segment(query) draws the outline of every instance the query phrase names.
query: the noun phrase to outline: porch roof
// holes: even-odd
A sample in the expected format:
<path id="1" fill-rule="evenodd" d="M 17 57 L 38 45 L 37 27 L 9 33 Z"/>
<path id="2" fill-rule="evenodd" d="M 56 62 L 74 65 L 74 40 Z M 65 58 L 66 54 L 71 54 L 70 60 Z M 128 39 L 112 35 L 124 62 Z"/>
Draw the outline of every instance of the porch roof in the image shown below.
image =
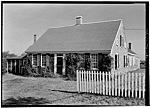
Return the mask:
<path id="1" fill-rule="evenodd" d="M 128 47 L 128 53 L 130 53 L 136 55 L 136 53 L 130 49 Z"/>
<path id="2" fill-rule="evenodd" d="M 7 57 L 7 60 L 11 60 L 20 59 L 24 58 L 26 55 L 25 53 L 24 55 L 13 57 Z"/>
<path id="3" fill-rule="evenodd" d="M 113 21 L 109 21 L 86 24 L 76 25 L 63 27 L 55 28 L 51 28 L 46 31 L 35 43 L 28 48 L 25 52 L 29 53 L 34 52 L 69 52 L 88 51 L 110 51 L 112 47 L 113 43 L 117 33 L 121 20 L 117 20 Z"/>

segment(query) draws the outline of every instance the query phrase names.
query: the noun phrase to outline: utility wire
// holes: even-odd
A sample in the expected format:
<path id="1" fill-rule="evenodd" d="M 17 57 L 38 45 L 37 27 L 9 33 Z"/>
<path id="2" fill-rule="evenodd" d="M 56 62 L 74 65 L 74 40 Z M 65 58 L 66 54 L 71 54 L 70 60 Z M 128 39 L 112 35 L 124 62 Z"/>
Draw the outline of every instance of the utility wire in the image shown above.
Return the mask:
<path id="1" fill-rule="evenodd" d="M 145 29 L 128 29 L 124 28 L 124 30 L 147 30 Z"/>

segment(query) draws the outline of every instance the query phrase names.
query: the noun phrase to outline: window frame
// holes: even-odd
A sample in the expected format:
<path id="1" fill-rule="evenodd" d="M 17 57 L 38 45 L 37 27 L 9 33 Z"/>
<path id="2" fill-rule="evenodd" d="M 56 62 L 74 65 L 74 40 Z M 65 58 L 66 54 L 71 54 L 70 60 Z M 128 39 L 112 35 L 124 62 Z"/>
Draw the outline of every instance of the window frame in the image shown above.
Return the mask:
<path id="1" fill-rule="evenodd" d="M 46 58 L 46 54 L 41 54 L 41 65 L 42 67 L 46 67 Z M 44 55 L 45 57 L 45 64 L 44 62 L 45 65 L 43 65 L 44 60 L 43 59 Z"/>
<path id="2" fill-rule="evenodd" d="M 91 68 L 92 70 L 98 70 L 98 53 L 92 53 L 90 54 L 90 58 L 91 58 Z M 96 57 L 92 57 L 94 54 Z M 97 65 L 94 66 L 94 64 L 97 64 Z M 95 67 L 96 66 L 96 67 Z"/>
<path id="3" fill-rule="evenodd" d="M 33 60 L 32 65 L 34 66 L 37 66 L 37 60 L 37 54 L 32 54 L 32 62 Z M 34 59 L 35 56 L 36 58 Z M 35 62 L 34 60 L 35 60 L 36 60 Z"/>

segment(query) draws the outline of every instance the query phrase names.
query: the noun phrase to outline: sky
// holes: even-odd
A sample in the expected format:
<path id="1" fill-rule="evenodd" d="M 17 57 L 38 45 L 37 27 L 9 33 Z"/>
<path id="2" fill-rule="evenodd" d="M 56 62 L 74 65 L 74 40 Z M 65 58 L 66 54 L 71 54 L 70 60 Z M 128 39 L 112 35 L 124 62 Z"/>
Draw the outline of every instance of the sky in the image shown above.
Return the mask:
<path id="1" fill-rule="evenodd" d="M 75 20 L 76 16 L 82 16 L 83 18 L 83 23 L 88 23 L 112 20 L 122 19 L 125 30 L 126 28 L 125 32 L 126 38 L 128 43 L 132 43 L 131 47 L 133 51 L 137 53 L 141 60 L 145 60 L 145 5 L 143 4 L 4 4 L 3 7 L 3 51 L 9 51 L 10 53 L 14 53 L 18 55 L 21 55 L 28 47 L 34 43 L 34 34 L 38 35 L 37 36 L 37 39 L 45 33 L 49 28 L 54 27 L 66 26 L 71 25 L 75 25 Z"/>

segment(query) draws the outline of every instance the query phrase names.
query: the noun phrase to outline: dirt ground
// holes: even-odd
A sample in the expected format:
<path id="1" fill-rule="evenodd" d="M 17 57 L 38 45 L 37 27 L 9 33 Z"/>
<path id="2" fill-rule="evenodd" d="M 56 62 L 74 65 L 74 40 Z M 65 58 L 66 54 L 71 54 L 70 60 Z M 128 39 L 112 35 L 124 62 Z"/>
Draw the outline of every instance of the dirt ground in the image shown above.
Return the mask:
<path id="1" fill-rule="evenodd" d="M 145 105 L 145 99 L 126 98 L 118 97 L 104 96 L 96 94 L 77 93 L 76 82 L 77 81 L 73 81 L 65 80 L 62 78 L 40 78 L 26 77 L 18 76 L 10 74 L 4 74 L 2 78 L 2 104 L 5 105 L 112 105 L 110 106 L 119 105 L 124 106 L 128 105 L 130 106 Z"/>

